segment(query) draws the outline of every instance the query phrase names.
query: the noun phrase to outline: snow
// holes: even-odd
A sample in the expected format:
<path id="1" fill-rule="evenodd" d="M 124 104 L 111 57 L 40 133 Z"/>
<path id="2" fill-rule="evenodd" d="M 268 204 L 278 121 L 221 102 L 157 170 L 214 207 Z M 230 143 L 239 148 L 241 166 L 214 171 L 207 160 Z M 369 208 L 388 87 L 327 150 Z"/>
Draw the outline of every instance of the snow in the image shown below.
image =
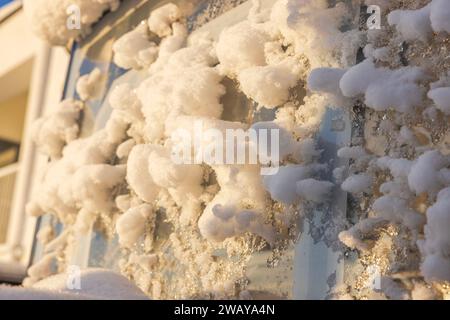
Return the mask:
<path id="1" fill-rule="evenodd" d="M 450 188 L 440 190 L 436 202 L 426 211 L 427 223 L 425 226 L 425 239 L 419 242 L 419 245 L 424 256 L 424 260 L 422 264 L 421 269 L 427 281 L 450 281 L 450 261 L 449 257 L 450 247 L 450 237 L 448 231 L 450 224 Z"/>
<path id="2" fill-rule="evenodd" d="M 30 214 L 39 215 L 46 213 L 52 214 L 59 218 L 62 223 L 72 225 L 77 221 L 76 229 L 82 232 L 89 228 L 87 221 L 93 222 L 98 214 L 109 214 L 116 208 L 112 196 L 112 191 L 119 185 L 125 182 L 126 167 L 122 165 L 113 166 L 107 163 L 113 155 L 115 150 L 123 136 L 125 128 L 114 113 L 113 114 L 106 128 L 88 137 L 71 141 L 62 149 L 62 156 L 51 161 L 43 173 L 42 182 L 36 192 L 31 203 L 27 205 L 27 210 L 31 211 Z M 86 221 L 81 218 L 77 218 L 78 213 L 85 217 Z M 55 143 L 59 137 L 54 141 L 47 141 L 47 143 Z"/>
<path id="3" fill-rule="evenodd" d="M 302 198 L 306 200 L 318 203 L 326 201 L 328 197 L 329 197 L 334 186 L 334 184 L 328 181 L 321 181 L 314 179 L 307 179 L 296 182 L 296 188 L 297 194 Z"/>
<path id="4" fill-rule="evenodd" d="M 137 95 L 142 104 L 142 112 L 146 121 L 145 132 L 147 139 L 151 142 L 159 142 L 162 138 L 171 136 L 171 132 L 166 131 L 166 122 L 173 124 L 179 115 L 191 115 L 218 118 L 222 112 L 222 106 L 219 98 L 226 92 L 221 82 L 222 78 L 215 69 L 210 66 L 213 62 L 209 57 L 208 45 L 199 48 L 188 48 L 177 52 L 176 56 L 167 57 L 167 63 L 141 83 L 137 91 Z M 186 60 L 191 60 L 190 65 L 179 63 Z"/>
<path id="5" fill-rule="evenodd" d="M 222 72 L 231 76 L 235 76 L 241 71 L 247 68 L 266 65 L 265 52 L 265 43 L 269 41 L 270 39 L 269 35 L 261 29 L 256 27 L 248 21 L 244 21 L 222 31 L 216 47 L 217 56 L 220 62 Z"/>
<path id="6" fill-rule="evenodd" d="M 53 271 L 52 269 L 52 265 L 55 261 L 56 256 L 54 253 L 50 253 L 48 254 L 47 254 L 43 257 L 35 264 L 28 269 L 28 275 L 29 277 L 33 282 L 43 278 L 45 278 L 51 275 Z"/>
<path id="7" fill-rule="evenodd" d="M 364 241 L 364 238 L 377 228 L 386 225 L 385 219 L 378 217 L 375 218 L 370 218 L 362 220 L 357 223 L 349 229 L 340 233 L 339 234 L 339 240 L 343 243 L 348 247 L 352 249 L 357 249 L 362 251 L 366 251 L 370 249 L 370 245 Z"/>
<path id="8" fill-rule="evenodd" d="M 67 44 L 70 39 L 77 39 L 90 33 L 92 25 L 100 19 L 106 11 L 115 11 L 119 6 L 119 0 L 28 0 L 24 0 L 24 8 L 33 31 L 41 38 L 53 45 L 58 45 L 63 46 Z M 68 21 L 76 11 L 72 12 L 68 10 L 72 5 L 76 6 L 77 10 L 81 14 L 79 18 L 80 29 L 67 27 Z"/>
<path id="9" fill-rule="evenodd" d="M 442 186 L 438 179 L 439 171 L 450 164 L 450 159 L 446 157 L 436 150 L 432 150 L 425 153 L 418 158 L 412 166 L 411 171 L 408 176 L 408 180 L 409 186 L 416 194 L 420 194 L 426 192 L 433 194 L 438 192 L 442 187 Z"/>
<path id="10" fill-rule="evenodd" d="M 379 198 L 372 204 L 372 209 L 376 212 L 377 216 L 392 222 L 400 223 L 412 230 L 416 230 L 422 226 L 424 222 L 424 217 L 420 214 L 409 208 L 407 203 L 405 200 L 388 195 Z"/>
<path id="11" fill-rule="evenodd" d="M 312 68 L 325 67 L 336 67 L 339 63 L 333 63 L 335 60 L 335 53 L 340 50 L 346 33 L 341 32 L 339 28 L 342 22 L 346 17 L 348 13 L 344 5 L 340 2 L 333 7 L 329 8 L 327 0 L 306 1 L 278 0 L 273 6 L 270 17 L 270 21 L 277 26 L 286 43 L 293 44 L 296 53 L 307 57 Z"/>
<path id="12" fill-rule="evenodd" d="M 80 288 L 69 289 L 68 285 L 71 280 L 71 275 L 64 273 L 52 276 L 36 283 L 31 288 L 15 287 L 6 286 L 4 285 L 0 286 L 0 300 L 119 300 L 144 300 L 148 299 L 134 284 L 123 276 L 113 271 L 101 269 L 86 269 L 79 272 L 79 280 Z"/>
<path id="13" fill-rule="evenodd" d="M 411 292 L 411 296 L 412 300 L 434 300 L 437 298 L 437 294 L 435 290 L 432 287 L 420 282 L 416 282 L 412 291 Z"/>
<path id="14" fill-rule="evenodd" d="M 350 159 L 354 159 L 352 160 L 363 158 L 369 155 L 367 154 L 366 150 L 363 147 L 359 146 L 353 146 L 351 147 L 344 147 L 338 150 L 337 154 L 339 158 Z"/>
<path id="15" fill-rule="evenodd" d="M 339 87 L 339 83 L 342 77 L 347 71 L 342 69 L 336 68 L 318 68 L 311 71 L 308 80 L 308 88 L 313 91 L 324 92 L 334 94 L 339 96 L 341 92 Z"/>
<path id="16" fill-rule="evenodd" d="M 127 181 L 131 189 L 137 194 L 139 198 L 148 203 L 152 203 L 156 199 L 159 189 L 153 180 L 148 169 L 150 164 L 149 161 L 149 157 L 152 150 L 150 146 L 142 145 L 137 145 L 130 152 L 127 163 Z"/>
<path id="17" fill-rule="evenodd" d="M 173 271 L 163 255 L 152 248 L 157 210 L 163 209 L 173 229 L 168 240 L 174 255 L 187 270 L 183 284 L 174 283 L 177 297 L 191 297 L 190 287 L 200 296 L 206 292 L 228 297 L 235 293 L 234 283 L 244 274 L 245 264 L 213 261 L 213 251 L 220 247 L 231 253 L 252 249 L 247 242 L 254 243 L 256 234 L 276 249 L 281 236 L 279 225 L 291 227 L 287 221 L 293 210 L 303 216 L 303 208 L 328 201 L 335 184 L 318 178 L 328 164 L 318 164 L 322 151 L 316 148 L 316 139 L 326 108 L 331 105 L 350 110 L 357 104 L 372 110 L 365 110 L 364 136 L 353 138 L 351 146 L 341 146 L 336 155 L 350 164 L 334 169 L 335 181 L 356 200 L 355 225 L 339 234 L 340 241 L 350 248 L 363 251 L 383 260 L 386 256 L 379 247 L 389 238 L 397 246 L 391 253 L 408 251 L 408 268 L 418 265 L 419 252 L 400 237 L 407 227 L 412 242 L 420 247 L 422 276 L 431 284 L 449 279 L 449 247 L 448 228 L 450 165 L 444 134 L 437 129 L 447 127 L 441 114 L 450 115 L 448 71 L 435 61 L 422 64 L 410 58 L 408 66 L 399 67 L 398 44 L 404 41 L 427 41 L 436 46 L 434 33 L 449 31 L 448 1 L 433 0 L 423 8 L 393 1 L 380 0 L 366 3 L 379 5 L 389 13 L 388 21 L 397 31 L 393 36 L 390 28 L 367 32 L 347 28 L 351 17 L 349 8 L 342 3 L 329 7 L 328 1 L 277 0 L 270 11 L 261 10 L 261 2 L 255 1 L 247 19 L 224 29 L 216 39 L 205 33 L 189 36 L 187 23 L 178 6 L 169 3 L 153 11 L 148 19 L 113 43 L 114 61 L 121 68 L 138 70 L 144 79 L 139 83 L 125 83 L 114 87 L 107 99 L 113 110 L 105 128 L 81 139 L 79 123 L 84 107 L 83 101 L 65 100 L 56 111 L 35 123 L 33 134 L 40 150 L 51 158 L 42 178 L 42 184 L 26 211 L 36 216 L 49 212 L 65 225 L 63 234 L 52 241 L 50 229 L 40 235 L 45 247 L 45 257 L 29 269 L 29 277 L 25 283 L 30 285 L 64 267 L 56 258 L 69 254 L 76 235 L 88 232 L 99 218 L 119 235 L 120 246 L 128 254 L 121 263 L 121 270 L 142 288 L 156 297 L 173 297 L 176 293 L 167 291 L 161 273 Z M 264 164 L 218 164 L 203 158 L 193 164 L 178 163 L 173 158 L 174 146 L 191 149 L 192 145 L 178 135 L 195 137 L 198 122 L 203 123 L 202 135 L 212 128 L 223 134 L 227 129 L 249 130 L 278 129 L 280 134 L 279 163 L 270 163 L 275 175 L 261 175 Z M 117 7 L 118 2 L 111 0 L 76 0 L 86 11 L 81 31 L 64 30 L 66 13 L 61 11 L 66 0 L 52 1 L 26 1 L 26 9 L 38 3 L 42 6 L 35 8 L 35 27 L 42 36 L 55 43 L 65 44 L 69 38 L 84 36 L 105 11 Z M 262 107 L 274 110 L 277 119 L 260 123 L 224 121 L 225 82 L 232 82 L 261 111 Z M 418 282 L 410 283 L 407 288 L 383 274 L 385 295 L 394 297 L 427 296 L 433 295 Z M 77 84 L 78 95 L 84 101 L 99 98 L 103 74 L 95 68 L 92 73 L 81 76 Z M 419 43 L 401 53 L 407 58 L 422 56 Z M 365 60 L 357 65 L 353 63 L 357 48 L 364 47 Z M 297 87 L 307 89 L 305 98 L 299 99 Z M 399 235 L 384 231 L 393 226 Z M 396 260 L 388 266 L 398 271 Z M 201 141 L 201 147 L 206 148 L 209 141 Z M 195 277 L 201 285 L 188 282 Z"/>
<path id="18" fill-rule="evenodd" d="M 131 253 L 129 261 L 132 263 L 137 264 L 142 268 L 148 272 L 151 272 L 152 269 L 158 261 L 158 257 L 156 254 L 142 255 L 137 255 L 133 253 Z"/>
<path id="19" fill-rule="evenodd" d="M 116 223 L 116 227 L 117 233 L 119 237 L 119 243 L 124 247 L 131 248 L 136 243 L 146 230 L 146 224 L 147 220 L 153 212 L 153 207 L 147 204 L 144 204 L 139 206 L 131 208 L 121 215 L 118 219 Z"/>
<path id="20" fill-rule="evenodd" d="M 157 59 L 159 51 L 157 45 L 148 39 L 148 25 L 143 21 L 137 28 L 125 34 L 116 41 L 113 46 L 114 58 L 114 63 L 120 67 L 126 69 L 139 69 L 148 67 Z"/>
<path id="21" fill-rule="evenodd" d="M 34 141 L 38 146 L 39 150 L 50 157 L 56 159 L 61 157 L 64 146 L 78 137 L 79 133 L 79 127 L 78 120 L 84 105 L 78 101 L 69 99 L 61 102 L 57 107 L 53 113 L 41 118 L 33 124 L 32 131 L 32 136 Z"/>
<path id="22" fill-rule="evenodd" d="M 446 0 L 433 0 L 428 5 L 416 10 L 395 10 L 388 15 L 388 21 L 390 25 L 395 25 L 397 30 L 405 40 L 412 41 L 418 39 L 424 41 L 428 41 L 433 32 L 445 32 L 450 33 L 450 9 Z"/>
<path id="23" fill-rule="evenodd" d="M 383 62 L 389 61 L 391 55 L 391 51 L 389 47 L 375 48 L 370 44 L 369 44 L 364 47 L 364 54 L 366 58 L 371 58 L 375 60 L 376 61 L 385 61 Z"/>
<path id="24" fill-rule="evenodd" d="M 341 188 L 345 191 L 352 193 L 370 192 L 373 182 L 373 178 L 370 176 L 366 174 L 356 174 L 358 175 L 353 175 L 349 177 L 342 183 Z"/>
<path id="25" fill-rule="evenodd" d="M 450 7 L 447 0 L 433 0 L 432 2 L 430 16 L 432 29 L 436 32 L 445 32 L 450 33 Z"/>
<path id="26" fill-rule="evenodd" d="M 219 242 L 246 232 L 250 232 L 258 234 L 269 242 L 273 242 L 274 238 L 274 233 L 271 226 L 265 224 L 262 214 L 264 209 L 265 198 L 265 192 L 259 170 L 259 166 L 253 165 L 248 165 L 243 167 L 233 166 L 214 166 L 213 168 L 216 174 L 220 190 L 204 210 L 198 222 L 200 232 L 206 239 Z M 236 188 L 237 184 L 241 188 Z"/>
<path id="27" fill-rule="evenodd" d="M 289 95 L 289 90 L 297 84 L 298 78 L 294 61 L 286 61 L 277 65 L 261 66 L 251 67 L 246 69 L 239 73 L 238 78 L 242 91 L 251 99 L 255 101 L 261 106 L 268 108 L 273 108 L 281 105 L 288 101 Z"/>
<path id="28" fill-rule="evenodd" d="M 429 91 L 428 93 L 428 97 L 433 100 L 433 101 L 438 109 L 442 111 L 445 115 L 450 115 L 450 87 L 445 87 L 441 88 L 437 88 Z"/>
<path id="29" fill-rule="evenodd" d="M 180 9 L 174 3 L 169 3 L 157 9 L 152 11 L 148 20 L 148 24 L 149 30 L 153 32 L 162 38 L 168 36 L 172 33 L 171 25 L 182 17 Z"/>
<path id="30" fill-rule="evenodd" d="M 380 168 L 385 169 L 389 169 L 390 173 L 396 178 L 407 178 L 411 170 L 413 163 L 412 161 L 403 158 L 397 159 L 389 157 L 382 157 L 377 159 L 377 164 Z"/>
<path id="31" fill-rule="evenodd" d="M 423 89 L 419 86 L 419 82 L 425 78 L 424 72 L 418 67 L 405 67 L 394 70 L 383 68 L 377 68 L 371 60 L 368 59 L 349 69 L 342 77 L 340 81 L 340 88 L 344 96 L 349 97 L 355 97 L 359 95 L 364 95 L 366 105 L 371 108 L 378 111 L 387 110 L 393 108 L 400 112 L 411 112 L 422 104 L 423 98 Z"/>
<path id="32" fill-rule="evenodd" d="M 149 164 L 148 169 L 151 176 L 156 185 L 167 190 L 174 200 L 177 205 L 182 208 L 181 213 L 181 221 L 188 223 L 196 219 L 200 211 L 200 203 L 199 199 L 203 191 L 202 183 L 203 177 L 203 171 L 200 165 L 191 165 L 175 164 L 172 160 L 170 150 L 157 146 L 152 146 L 153 148 L 148 160 Z"/>
<path id="33" fill-rule="evenodd" d="M 296 190 L 296 184 L 298 181 L 306 179 L 310 177 L 311 172 L 310 168 L 304 166 L 298 165 L 287 165 L 289 166 L 280 167 L 278 172 L 276 175 L 268 176 L 264 177 L 264 184 L 266 189 L 270 194 L 272 198 L 285 204 L 293 204 L 298 198 Z"/>
<path id="34" fill-rule="evenodd" d="M 312 71 L 309 80 L 309 88 L 315 91 L 331 93 L 337 96 L 343 95 L 346 97 L 354 98 L 364 94 L 365 100 L 365 104 L 369 107 L 377 111 L 382 111 L 392 109 L 401 112 L 409 113 L 422 105 L 424 92 L 419 83 L 426 78 L 425 73 L 419 67 L 405 67 L 394 70 L 381 67 L 376 67 L 374 63 L 370 58 L 366 60 L 354 66 L 347 70 L 319 68 Z"/>
<path id="35" fill-rule="evenodd" d="M 200 231 L 204 237 L 212 241 L 221 242 L 228 238 L 234 237 L 242 234 L 246 232 L 252 232 L 262 237 L 270 243 L 273 243 L 274 239 L 274 232 L 270 226 L 265 224 L 260 218 L 260 214 L 247 210 L 242 211 L 238 210 L 234 207 L 225 207 L 219 204 L 217 204 L 210 209 L 212 211 L 206 211 L 199 220 L 199 225 Z"/>
<path id="36" fill-rule="evenodd" d="M 78 80 L 76 86 L 76 90 L 81 100 L 85 101 L 94 99 L 99 98 L 103 85 L 103 75 L 100 69 L 96 68 L 88 74 L 81 76 Z"/>
<path id="37" fill-rule="evenodd" d="M 402 35 L 405 40 L 412 40 L 419 39 L 425 41 L 430 37 L 433 31 L 430 21 L 430 17 L 431 9 L 432 5 L 430 4 L 418 10 L 396 10 L 392 12 L 388 15 L 388 21 L 390 25 L 395 25 L 398 32 Z"/>

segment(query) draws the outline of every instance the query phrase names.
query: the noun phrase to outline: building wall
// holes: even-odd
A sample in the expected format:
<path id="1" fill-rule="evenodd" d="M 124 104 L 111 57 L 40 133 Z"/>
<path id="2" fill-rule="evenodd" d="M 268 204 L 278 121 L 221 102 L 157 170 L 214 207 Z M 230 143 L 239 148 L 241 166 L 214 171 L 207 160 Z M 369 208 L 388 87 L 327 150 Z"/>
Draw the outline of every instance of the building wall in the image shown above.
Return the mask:
<path id="1" fill-rule="evenodd" d="M 28 99 L 28 91 L 27 91 L 1 102 L 0 103 L 0 139 L 7 140 L 13 142 L 20 143 L 22 139 L 24 125 Z"/>

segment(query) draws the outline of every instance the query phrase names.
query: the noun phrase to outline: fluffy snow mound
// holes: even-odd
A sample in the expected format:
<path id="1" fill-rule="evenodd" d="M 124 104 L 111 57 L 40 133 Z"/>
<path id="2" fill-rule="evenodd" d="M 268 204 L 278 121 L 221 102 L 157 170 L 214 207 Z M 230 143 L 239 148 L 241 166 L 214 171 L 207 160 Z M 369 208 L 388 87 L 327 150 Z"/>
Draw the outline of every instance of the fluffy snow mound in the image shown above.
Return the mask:
<path id="1" fill-rule="evenodd" d="M 341 188 L 345 191 L 352 193 L 369 192 L 372 186 L 373 182 L 373 178 L 370 176 L 366 174 L 359 174 L 357 175 L 353 175 L 349 177 L 342 183 Z"/>
<path id="2" fill-rule="evenodd" d="M 160 37 L 164 37 L 168 36 L 173 32 L 171 27 L 173 23 L 181 18 L 182 16 L 180 9 L 174 3 L 169 3 L 153 11 L 150 15 L 148 22 L 149 29 Z"/>
<path id="3" fill-rule="evenodd" d="M 319 203 L 324 201 L 328 198 L 331 193 L 334 184 L 328 181 L 321 181 L 314 179 L 306 179 L 300 181 L 296 183 L 297 190 L 297 194 L 305 200 Z"/>
<path id="4" fill-rule="evenodd" d="M 447 115 L 450 115 L 450 87 L 447 87 L 443 88 L 437 88 L 429 91 L 428 93 L 428 97 L 433 100 L 437 108 Z"/>
<path id="5" fill-rule="evenodd" d="M 199 228 L 201 233 L 206 239 L 219 242 L 246 232 L 251 232 L 259 235 L 264 238 L 271 244 L 274 240 L 274 231 L 270 225 L 266 225 L 262 214 L 264 210 L 265 198 L 265 192 L 259 170 L 259 166 L 252 166 L 248 165 L 243 167 L 233 166 L 219 166 L 213 167 L 217 176 L 218 183 L 221 189 L 210 203 L 208 204 L 198 222 Z M 241 188 L 235 188 L 238 184 Z"/>
<path id="6" fill-rule="evenodd" d="M 110 270 L 98 269 L 86 269 L 74 274 L 60 274 L 49 277 L 36 283 L 30 288 L 0 286 L 0 300 L 120 300 L 144 300 L 148 299 L 140 289 L 123 276 Z M 73 278 L 73 276 L 79 277 L 79 282 Z"/>
<path id="7" fill-rule="evenodd" d="M 91 26 L 99 20 L 107 10 L 115 11 L 119 6 L 120 0 L 24 0 L 24 7 L 31 26 L 33 30 L 37 35 L 51 44 L 65 46 L 70 39 L 75 39 L 87 35 L 91 30 Z M 80 28 L 69 28 L 72 16 L 75 18 L 74 22 L 78 21 L 79 18 Z M 74 17 L 79 13 L 79 17 Z"/>
<path id="8" fill-rule="evenodd" d="M 278 173 L 274 175 L 263 177 L 264 185 L 266 189 L 270 194 L 272 198 L 283 203 L 288 205 L 292 204 L 298 200 L 298 196 L 297 192 L 296 187 L 297 182 L 311 177 L 311 168 L 299 165 L 290 165 L 286 166 L 280 167 Z"/>
<path id="9" fill-rule="evenodd" d="M 76 90 L 81 100 L 85 101 L 98 98 L 101 93 L 103 79 L 103 75 L 100 69 L 96 68 L 90 73 L 82 76 L 78 79 L 76 86 Z"/>
<path id="10" fill-rule="evenodd" d="M 410 172 L 408 176 L 408 180 L 411 190 L 418 194 L 425 192 L 431 193 L 435 193 L 439 191 L 442 187 L 441 183 L 439 179 L 439 171 L 445 167 L 449 165 L 450 161 L 449 157 L 446 157 L 437 150 L 427 152 L 418 158 L 413 165 Z"/>
<path id="11" fill-rule="evenodd" d="M 265 44 L 272 39 L 270 37 L 267 33 L 248 21 L 244 21 L 224 30 L 221 34 L 216 49 L 218 58 L 224 73 L 231 75 L 237 75 L 240 71 L 250 67 L 262 66 L 266 65 L 265 52 Z"/>
<path id="12" fill-rule="evenodd" d="M 260 105 L 269 108 L 273 108 L 284 104 L 289 99 L 289 89 L 295 86 L 298 81 L 298 75 L 294 61 L 287 61 L 278 65 L 261 66 L 251 67 L 246 69 L 239 73 L 238 78 L 243 92 L 250 98 L 255 101 Z"/>
<path id="13" fill-rule="evenodd" d="M 449 256 L 450 250 L 450 235 L 448 231 L 450 224 L 450 188 L 447 188 L 440 191 L 438 195 L 437 200 L 427 211 L 427 223 L 425 227 L 425 240 L 419 241 L 419 245 L 424 256 L 424 260 L 421 267 L 422 273 L 428 281 L 450 281 L 450 260 Z"/>
<path id="14" fill-rule="evenodd" d="M 79 126 L 78 122 L 83 105 L 81 102 L 70 99 L 61 102 L 57 107 L 55 112 L 38 120 L 33 124 L 32 131 L 32 136 L 34 141 L 38 146 L 39 150 L 50 157 L 55 159 L 61 157 L 64 146 L 78 137 L 79 133 Z"/>
<path id="15" fill-rule="evenodd" d="M 450 7 L 447 0 L 434 0 L 426 6 L 417 10 L 396 10 L 390 13 L 388 17 L 388 21 L 390 25 L 395 25 L 397 30 L 403 37 L 406 40 L 412 41 L 418 39 L 426 42 L 429 39 L 433 32 L 445 32 L 450 33 Z"/>
<path id="16" fill-rule="evenodd" d="M 148 25 L 143 21 L 137 28 L 127 33 L 118 39 L 113 45 L 114 59 L 115 64 L 125 69 L 139 69 L 149 67 L 157 58 L 159 51 L 157 45 L 153 42 L 149 40 L 148 33 Z"/>
<path id="17" fill-rule="evenodd" d="M 395 25 L 398 32 L 402 35 L 405 40 L 412 40 L 419 39 L 425 41 L 429 38 L 433 31 L 430 20 L 431 4 L 430 4 L 418 10 L 396 10 L 390 13 L 388 17 L 388 21 L 390 25 Z"/>
<path id="18" fill-rule="evenodd" d="M 119 241 L 122 246 L 130 248 L 134 245 L 143 234 L 145 230 L 147 220 L 153 211 L 153 209 L 150 205 L 144 204 L 137 207 L 131 208 L 120 216 L 116 223 L 116 227 L 117 233 L 119 237 Z"/>
<path id="19" fill-rule="evenodd" d="M 419 67 L 406 67 L 394 70 L 383 68 L 377 68 L 372 61 L 368 59 L 361 63 L 349 69 L 342 77 L 340 81 L 340 88 L 344 96 L 349 97 L 354 97 L 361 95 L 365 95 L 365 104 L 369 107 L 375 110 L 380 111 L 391 109 L 401 112 L 411 112 L 416 108 L 422 105 L 424 92 L 418 83 L 426 77 L 424 73 Z"/>

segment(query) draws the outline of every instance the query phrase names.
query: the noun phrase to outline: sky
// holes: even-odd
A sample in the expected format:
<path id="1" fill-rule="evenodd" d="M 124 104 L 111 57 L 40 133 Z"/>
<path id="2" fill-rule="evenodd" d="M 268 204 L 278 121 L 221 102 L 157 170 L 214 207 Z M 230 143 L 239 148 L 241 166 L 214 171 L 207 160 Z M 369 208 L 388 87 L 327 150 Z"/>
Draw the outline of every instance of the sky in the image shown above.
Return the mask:
<path id="1" fill-rule="evenodd" d="M 4 5 L 13 1 L 14 0 L 0 0 L 0 7 L 4 6 Z"/>

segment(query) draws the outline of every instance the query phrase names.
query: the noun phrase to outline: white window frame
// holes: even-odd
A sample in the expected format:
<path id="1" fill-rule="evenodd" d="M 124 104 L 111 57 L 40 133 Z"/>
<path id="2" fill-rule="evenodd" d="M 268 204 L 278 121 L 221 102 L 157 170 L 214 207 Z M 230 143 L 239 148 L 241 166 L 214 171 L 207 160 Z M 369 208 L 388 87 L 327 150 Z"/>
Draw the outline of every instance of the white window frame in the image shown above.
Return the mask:
<path id="1" fill-rule="evenodd" d="M 26 271 L 31 262 L 32 254 L 35 238 L 37 218 L 27 215 L 25 208 L 27 203 L 32 199 L 33 191 L 39 187 L 40 174 L 48 159 L 38 153 L 32 139 L 30 130 L 33 123 L 48 111 L 57 106 L 64 88 L 66 72 L 70 57 L 64 48 L 52 48 L 39 40 L 34 56 L 34 62 L 25 121 L 24 134 L 22 141 L 19 161 L 14 169 L 18 171 L 14 188 L 12 204 L 8 226 L 6 242 L 0 245 L 0 281 L 20 282 L 26 275 Z"/>

